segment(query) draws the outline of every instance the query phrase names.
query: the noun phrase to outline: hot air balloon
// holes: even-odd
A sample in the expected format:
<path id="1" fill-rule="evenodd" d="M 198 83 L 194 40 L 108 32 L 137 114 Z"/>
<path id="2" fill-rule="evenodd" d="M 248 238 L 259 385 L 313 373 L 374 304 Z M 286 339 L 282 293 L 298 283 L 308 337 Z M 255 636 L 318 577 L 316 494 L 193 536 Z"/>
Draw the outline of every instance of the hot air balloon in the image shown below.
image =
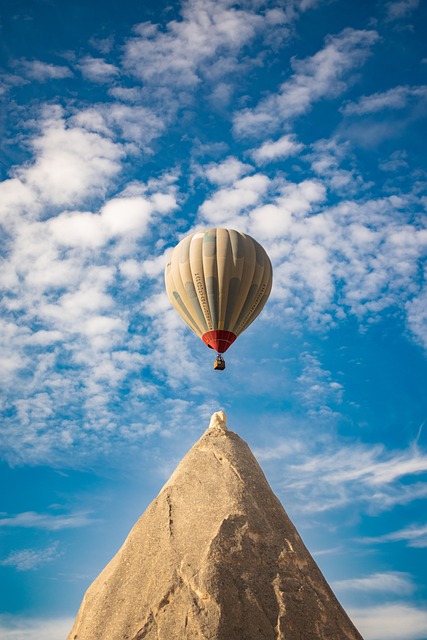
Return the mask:
<path id="1" fill-rule="evenodd" d="M 270 293 L 272 284 L 272 269 L 270 260 L 264 248 L 250 236 L 236 230 L 221 228 L 213 228 L 194 233 L 184 238 L 174 249 L 165 270 L 165 279 L 167 294 L 173 306 L 187 324 L 203 341 L 206 345 L 218 353 L 213 368 L 221 370 L 225 368 L 225 362 L 222 356 L 238 337 L 256 318 L 264 307 Z"/>

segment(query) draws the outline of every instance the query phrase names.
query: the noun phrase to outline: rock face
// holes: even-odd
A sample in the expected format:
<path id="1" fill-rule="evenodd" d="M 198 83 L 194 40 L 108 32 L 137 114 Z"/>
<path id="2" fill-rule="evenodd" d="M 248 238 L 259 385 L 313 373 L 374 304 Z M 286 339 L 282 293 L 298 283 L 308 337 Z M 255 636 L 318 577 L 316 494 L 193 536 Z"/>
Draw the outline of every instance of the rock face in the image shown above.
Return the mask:
<path id="1" fill-rule="evenodd" d="M 185 457 L 157 497 L 134 526 L 123 546 L 86 592 L 69 640 L 363 640 L 340 605 L 280 503 L 273 493 L 261 469 L 246 443 L 236 434 L 227 429 L 223 411 L 213 415 L 208 429 Z"/>

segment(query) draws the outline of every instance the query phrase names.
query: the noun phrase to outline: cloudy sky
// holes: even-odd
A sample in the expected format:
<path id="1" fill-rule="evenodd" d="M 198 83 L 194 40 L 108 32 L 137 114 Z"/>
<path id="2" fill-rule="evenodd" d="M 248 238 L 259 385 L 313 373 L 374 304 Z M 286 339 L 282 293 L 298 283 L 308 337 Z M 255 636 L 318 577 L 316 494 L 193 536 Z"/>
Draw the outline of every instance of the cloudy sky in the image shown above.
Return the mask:
<path id="1" fill-rule="evenodd" d="M 426 205 L 427 8 L 424 0 L 243 0 L 121 1 L 9 0 L 0 8 L 1 96 L 0 208 L 1 242 L 0 378 L 1 382 L 0 639 L 61 640 L 67 635 L 86 588 L 106 564 L 184 454 L 207 428 L 212 412 L 225 409 L 229 426 L 248 442 L 315 559 L 366 640 L 426 640 L 427 456 L 427 384 Z M 212 371 L 212 354 L 168 305 L 162 274 L 172 247 L 191 230 L 216 226 L 231 227 L 252 234 L 268 251 L 274 267 L 274 288 L 264 312 L 228 351 L 226 372 Z"/>

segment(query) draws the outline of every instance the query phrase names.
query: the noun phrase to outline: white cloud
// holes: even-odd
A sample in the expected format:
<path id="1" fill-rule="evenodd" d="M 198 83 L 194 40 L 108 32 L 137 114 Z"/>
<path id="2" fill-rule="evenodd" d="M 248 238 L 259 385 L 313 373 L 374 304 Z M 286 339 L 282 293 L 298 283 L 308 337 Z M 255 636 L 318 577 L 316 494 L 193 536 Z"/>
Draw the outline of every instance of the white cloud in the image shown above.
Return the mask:
<path id="1" fill-rule="evenodd" d="M 19 64 L 25 76 L 30 79 L 42 82 L 54 79 L 62 79 L 72 77 L 73 73 L 69 67 L 61 65 L 56 65 L 37 60 L 21 60 Z"/>
<path id="2" fill-rule="evenodd" d="M 56 531 L 73 528 L 80 528 L 91 524 L 97 521 L 90 517 L 88 513 L 82 511 L 66 514 L 41 514 L 34 512 L 24 512 L 11 516 L 3 514 L 0 518 L 0 528 L 13 528 L 17 527 L 41 529 L 51 531 Z"/>
<path id="3" fill-rule="evenodd" d="M 139 233 L 145 233 L 152 214 L 154 209 L 153 204 L 146 199 L 139 197 L 129 197 L 127 198 L 118 198 L 108 201 L 101 210 L 101 216 L 112 234 Z"/>
<path id="4" fill-rule="evenodd" d="M 140 333 L 128 332 L 131 307 L 133 319 L 145 328 L 147 317 L 143 309 L 143 299 L 150 296 L 147 289 L 140 290 L 141 278 L 154 279 L 157 288 L 158 268 L 148 264 L 160 256 L 141 254 L 142 276 L 138 279 L 124 278 L 120 269 L 145 243 L 148 233 L 161 234 L 161 220 L 176 208 L 176 180 L 172 175 L 161 176 L 145 184 L 136 181 L 94 210 L 63 210 L 64 206 L 86 201 L 92 209 L 93 200 L 112 190 L 125 152 L 123 147 L 111 140 L 112 118 L 107 110 L 95 109 L 66 118 L 58 109 L 45 109 L 40 131 L 31 142 L 33 160 L 15 170 L 16 176 L 0 184 L 1 198 L 0 214 L 8 233 L 0 274 L 3 313 L 9 320 L 1 323 L 0 378 L 8 389 L 3 437 L 4 452 L 9 460 L 32 462 L 61 460 L 71 445 L 78 452 L 65 463 L 79 466 L 85 456 L 104 455 L 111 447 L 111 432 L 120 433 L 115 411 L 118 389 L 127 379 L 130 412 L 143 410 L 151 402 L 141 393 L 144 386 L 134 374 L 148 365 L 143 338 Z M 135 441 L 148 436 L 153 429 L 141 430 L 130 428 L 119 437 L 123 443 L 128 437 Z M 26 426 L 16 438 L 17 424 Z"/>
<path id="5" fill-rule="evenodd" d="M 163 193 L 159 191 L 151 195 L 151 201 L 155 210 L 156 211 L 163 214 L 169 213 L 177 209 L 178 205 L 176 199 L 174 189 L 172 188 L 170 193 Z"/>
<path id="6" fill-rule="evenodd" d="M 354 167 L 354 158 L 350 148 L 350 143 L 340 141 L 334 137 L 333 138 L 320 140 L 311 145 L 311 150 L 305 157 L 311 164 L 312 169 L 323 181 L 329 190 L 342 196 L 360 195 L 370 187 L 373 183 L 366 183 Z"/>
<path id="7" fill-rule="evenodd" d="M 103 245 L 108 239 L 108 230 L 100 215 L 93 214 L 90 212 L 66 212 L 49 220 L 48 227 L 54 239 L 58 244 L 62 244 L 70 246 L 79 246 L 98 247 Z"/>
<path id="8" fill-rule="evenodd" d="M 99 104 L 79 111 L 70 118 L 70 123 L 89 132 L 94 132 L 110 138 L 118 137 L 122 142 L 129 143 L 126 148 L 127 153 L 134 153 L 140 147 L 146 152 L 151 153 L 150 143 L 164 132 L 166 125 L 166 121 L 156 114 L 152 109 L 138 105 L 128 105 L 117 102 Z"/>
<path id="9" fill-rule="evenodd" d="M 87 56 L 81 59 L 78 66 L 84 78 L 92 82 L 99 83 L 107 83 L 119 75 L 119 70 L 115 65 L 108 63 L 102 58 L 96 58 L 91 56 Z"/>
<path id="10" fill-rule="evenodd" d="M 46 619 L 40 618 L 27 618 L 22 616 L 0 615 L 0 636 L 1 640 L 40 640 L 41 637 L 44 640 L 63 640 L 69 633 L 74 622 L 73 618 L 50 618 Z"/>
<path id="11" fill-rule="evenodd" d="M 267 190 L 270 182 L 266 175 L 259 174 L 255 174 L 257 175 L 244 177 L 237 181 L 231 186 L 219 189 L 212 197 L 204 202 L 200 208 L 202 223 L 214 226 L 229 226 L 233 228 L 241 213 L 251 207 L 257 204 Z M 241 220 L 237 224 L 238 228 L 242 227 Z"/>
<path id="12" fill-rule="evenodd" d="M 153 349 L 148 358 L 154 371 L 164 376 L 166 374 L 168 383 L 172 389 L 178 388 L 184 382 L 192 386 L 193 391 L 203 386 L 203 379 L 199 368 L 200 362 L 196 353 L 192 348 L 194 337 L 171 306 L 166 294 L 163 290 L 162 293 L 153 295 L 145 302 L 145 313 L 151 318 L 155 320 L 156 330 Z M 191 360 L 192 366 L 187 366 Z"/>
<path id="13" fill-rule="evenodd" d="M 266 141 L 258 148 L 252 151 L 251 155 L 258 164 L 262 164 L 295 155 L 305 147 L 296 140 L 296 136 L 292 134 L 287 134 L 274 141 Z"/>
<path id="14" fill-rule="evenodd" d="M 284 182 L 280 189 L 280 194 L 277 198 L 274 204 L 270 204 L 254 209 L 250 212 L 250 227 L 256 237 L 263 239 L 269 239 L 283 237 L 286 233 L 291 231 L 293 220 L 303 217 L 312 212 L 314 207 L 325 199 L 326 195 L 325 189 L 323 185 L 320 181 L 310 180 L 304 180 L 298 184 Z M 319 251 L 324 251 L 320 246 Z M 311 251 L 307 246 L 306 250 Z"/>
<path id="15" fill-rule="evenodd" d="M 165 121 L 150 109 L 140 106 L 132 106 L 116 103 L 105 108 L 105 116 L 107 121 L 113 128 L 117 129 L 120 137 L 132 143 L 140 145 L 148 151 L 150 142 L 162 134 L 165 128 Z"/>
<path id="16" fill-rule="evenodd" d="M 217 110 L 222 110 L 229 106 L 235 90 L 235 88 L 231 82 L 218 82 L 214 87 L 209 97 L 209 101 Z"/>
<path id="17" fill-rule="evenodd" d="M 427 86 L 398 86 L 384 92 L 380 92 L 367 96 L 363 96 L 356 102 L 346 104 L 342 109 L 344 115 L 362 115 L 374 113 L 385 110 L 396 110 L 405 108 L 411 100 L 421 100 L 427 98 Z"/>
<path id="18" fill-rule="evenodd" d="M 113 33 L 103 38 L 91 37 L 89 43 L 93 48 L 101 53 L 106 54 L 110 53 L 113 48 L 115 37 Z"/>
<path id="19" fill-rule="evenodd" d="M 222 186 L 225 185 L 230 185 L 238 180 L 244 175 L 253 171 L 253 166 L 243 163 L 233 156 L 227 158 L 219 163 L 210 163 L 204 167 L 204 172 L 211 183 Z"/>
<path id="20" fill-rule="evenodd" d="M 365 447 L 361 444 L 353 447 L 344 447 L 336 452 L 319 455 L 308 461 L 295 466 L 302 474 L 313 475 L 323 474 L 324 482 L 332 485 L 338 483 L 354 482 L 358 481 L 373 488 L 386 486 L 401 478 L 427 472 L 427 455 L 411 450 L 393 454 L 387 454 L 382 446 Z"/>
<path id="21" fill-rule="evenodd" d="M 414 591 L 415 586 L 410 575 L 404 572 L 391 571 L 391 572 L 376 573 L 362 578 L 353 578 L 342 580 L 332 581 L 331 586 L 334 590 L 343 591 L 351 590 L 367 592 L 393 593 L 397 595 L 409 595 Z"/>
<path id="22" fill-rule="evenodd" d="M 408 155 L 405 150 L 397 150 L 392 153 L 388 159 L 382 162 L 379 166 L 380 170 L 387 171 L 395 172 L 400 169 L 404 169 L 408 167 L 407 159 Z"/>
<path id="23" fill-rule="evenodd" d="M 62 340 L 63 336 L 63 333 L 59 331 L 52 331 L 40 330 L 35 332 L 31 335 L 29 339 L 32 344 L 39 345 L 43 345 L 45 346 Z"/>
<path id="24" fill-rule="evenodd" d="M 239 136 L 256 136 L 260 134 L 265 135 L 265 131 L 274 131 L 284 122 L 309 111 L 314 102 L 324 98 L 331 98 L 335 97 L 344 91 L 347 85 L 344 79 L 349 72 L 363 63 L 369 54 L 372 46 L 378 39 L 378 34 L 374 31 L 367 31 L 346 29 L 336 36 L 328 36 L 326 40 L 326 46 L 313 56 L 302 60 L 293 59 L 292 64 L 295 73 L 286 82 L 282 84 L 278 92 L 265 98 L 253 109 L 247 109 L 237 113 L 234 122 L 235 133 Z"/>
<path id="25" fill-rule="evenodd" d="M 342 399 L 343 389 L 341 384 L 331 379 L 331 373 L 322 368 L 320 362 L 315 354 L 303 352 L 301 355 L 301 360 L 303 364 L 303 370 L 300 376 L 296 378 L 297 386 L 295 394 L 301 404 L 307 407 L 309 411 L 309 415 L 315 415 L 323 411 L 331 403 L 340 403 Z"/>
<path id="26" fill-rule="evenodd" d="M 143 98 L 144 93 L 141 87 L 138 86 L 134 87 L 130 87 L 112 86 L 108 91 L 109 95 L 122 102 L 139 103 Z"/>
<path id="27" fill-rule="evenodd" d="M 427 268 L 424 274 L 424 283 L 420 291 L 412 299 L 407 301 L 405 305 L 405 309 L 407 314 L 407 319 L 408 325 L 413 334 L 422 345 L 427 345 Z"/>
<path id="28" fill-rule="evenodd" d="M 304 12 L 310 9 L 318 7 L 320 5 L 326 1 L 324 0 L 297 0 L 296 4 L 299 10 L 303 12 Z M 327 3 L 331 0 L 326 0 Z"/>
<path id="29" fill-rule="evenodd" d="M 269 448 L 255 449 L 254 454 L 259 462 L 266 461 L 279 460 L 295 454 L 300 454 L 303 448 L 303 443 L 296 440 L 277 443 L 274 447 Z"/>
<path id="30" fill-rule="evenodd" d="M 113 136 L 112 127 L 107 123 L 106 112 L 104 105 L 100 106 L 95 105 L 90 107 L 80 110 L 69 118 L 69 122 L 72 126 L 76 126 L 90 132 L 95 132 L 110 138 Z"/>
<path id="31" fill-rule="evenodd" d="M 156 104 L 160 112 L 169 118 L 174 116 L 180 107 L 194 104 L 195 93 L 200 91 L 214 108 L 221 110 L 228 106 L 234 93 L 241 85 L 241 77 L 250 69 L 262 63 L 260 56 L 248 47 L 261 36 L 270 47 L 279 48 L 289 36 L 292 23 L 299 17 L 292 4 L 281 7 L 272 7 L 270 0 L 237 5 L 229 0 L 184 0 L 181 4 L 180 17 L 164 25 L 150 22 L 141 23 L 134 28 L 135 35 L 125 43 L 123 62 L 124 69 L 142 83 L 141 96 L 151 104 Z M 136 91 L 118 88 L 113 94 L 121 99 L 134 101 Z M 245 56 L 240 55 L 244 49 Z"/>
<path id="32" fill-rule="evenodd" d="M 312 436 L 302 439 L 295 437 L 287 440 L 284 447 L 279 439 L 273 449 L 257 449 L 257 458 L 276 465 L 279 458 L 277 451 L 282 451 L 280 467 L 275 467 L 276 483 L 283 493 L 284 501 L 292 504 L 294 510 L 310 515 L 343 508 L 351 504 L 353 508 L 374 514 L 391 509 L 397 504 L 406 504 L 416 499 L 425 498 L 426 486 L 424 482 L 414 482 L 417 476 L 423 476 L 427 471 L 427 455 L 412 447 L 404 450 L 389 451 L 382 445 L 366 445 L 359 443 L 351 445 L 337 441 L 336 437 L 328 436 L 326 431 L 317 435 L 305 428 Z M 375 538 L 361 539 L 360 543 L 385 542 L 396 540 L 409 540 L 412 546 L 425 546 L 425 527 L 415 527 Z M 330 423 L 330 403 L 335 402 L 333 394 L 341 391 L 327 388 L 328 378 L 323 377 L 323 390 L 311 389 L 311 385 L 307 384 L 307 393 L 321 393 L 320 406 L 316 406 L 316 424 L 320 423 L 325 410 Z M 282 479 L 280 474 L 286 465 L 286 477 Z"/>
<path id="33" fill-rule="evenodd" d="M 376 543 L 397 542 L 402 541 L 407 542 L 407 546 L 415 548 L 423 548 L 427 547 L 427 525 L 411 525 L 397 531 L 375 537 L 360 538 L 360 541 L 364 543 Z"/>
<path id="34" fill-rule="evenodd" d="M 119 197 L 108 201 L 101 209 L 99 215 L 88 212 L 66 212 L 49 220 L 46 224 L 54 239 L 58 244 L 68 246 L 90 247 L 95 248 L 103 245 L 114 237 L 126 235 L 137 237 L 145 234 L 154 210 L 153 202 L 141 197 Z"/>
<path id="35" fill-rule="evenodd" d="M 366 640 L 416 640 L 423 640 L 427 635 L 427 611 L 410 604 L 392 603 L 364 608 L 349 608 L 347 612 L 353 621 L 356 627 Z"/>
<path id="36" fill-rule="evenodd" d="M 37 569 L 45 564 L 55 560 L 63 554 L 59 549 L 59 544 L 57 542 L 43 549 L 25 549 L 11 553 L 5 558 L 0 560 L 0 566 L 10 566 L 15 567 L 19 571 L 25 571 Z"/>
<path id="37" fill-rule="evenodd" d="M 0 183 L 0 222 L 9 224 L 15 221 L 20 212 L 31 213 L 38 212 L 40 205 L 38 201 L 37 195 L 32 188 L 17 178 L 11 178 Z"/>
<path id="38" fill-rule="evenodd" d="M 315 551 L 311 551 L 311 555 L 314 557 L 329 555 L 334 555 L 334 556 L 341 553 L 345 550 L 343 546 L 335 546 L 337 547 L 333 547 L 319 550 Z"/>
<path id="39" fill-rule="evenodd" d="M 137 36 L 126 43 L 124 65 L 133 72 L 135 76 L 146 82 L 171 87 L 179 85 L 180 89 L 192 87 L 200 82 L 203 65 L 213 60 L 218 54 L 231 56 L 238 52 L 240 48 L 254 38 L 256 34 L 264 25 L 264 17 L 245 9 L 236 9 L 226 0 L 218 2 L 194 0 L 189 0 L 182 5 L 182 19 L 169 22 L 165 30 L 161 30 L 159 26 L 148 22 L 138 25 L 135 29 Z"/>
<path id="40" fill-rule="evenodd" d="M 166 253 L 153 258 L 149 258 L 143 261 L 138 261 L 134 259 L 125 260 L 119 266 L 121 274 L 125 277 L 135 281 L 140 280 L 145 277 L 157 279 L 164 275 L 165 265 L 167 263 L 169 254 L 171 253 L 171 249 L 168 249 Z"/>
<path id="41" fill-rule="evenodd" d="M 398 20 L 404 18 L 418 7 L 419 3 L 419 0 L 393 0 L 385 4 L 386 14 L 386 20 L 391 21 Z"/>
<path id="42" fill-rule="evenodd" d="M 39 200 L 54 205 L 66 205 L 80 203 L 89 196 L 93 197 L 105 195 L 107 187 L 120 170 L 120 162 L 124 154 L 122 146 L 96 133 L 87 131 L 79 127 L 68 126 L 58 109 L 46 110 L 42 125 L 42 131 L 38 136 L 32 139 L 31 144 L 36 160 L 30 165 L 16 169 L 16 175 L 24 185 L 34 191 L 33 200 Z M 18 186 L 22 193 L 23 188 Z M 15 181 L 15 187 L 19 188 Z"/>
<path id="43" fill-rule="evenodd" d="M 23 85 L 28 84 L 29 80 L 25 78 L 20 74 L 7 73 L 3 71 L 4 72 L 0 72 L 0 96 L 4 95 L 14 87 Z"/>

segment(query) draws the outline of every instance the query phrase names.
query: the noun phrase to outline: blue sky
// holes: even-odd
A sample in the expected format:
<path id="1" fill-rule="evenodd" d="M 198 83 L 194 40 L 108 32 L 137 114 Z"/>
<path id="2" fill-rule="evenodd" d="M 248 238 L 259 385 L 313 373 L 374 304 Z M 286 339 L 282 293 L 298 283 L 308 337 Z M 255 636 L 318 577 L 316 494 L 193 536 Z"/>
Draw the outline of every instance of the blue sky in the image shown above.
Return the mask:
<path id="1" fill-rule="evenodd" d="M 0 8 L 1 111 L 0 194 L 1 254 L 1 439 L 0 572 L 2 599 L 0 638 L 59 640 L 68 633 L 86 588 L 110 559 L 181 458 L 204 431 L 214 410 L 226 410 L 229 426 L 249 443 L 272 485 L 335 592 L 367 640 L 426 640 L 427 456 L 427 406 L 426 193 L 427 13 L 424 1 L 264 0 L 189 0 L 178 3 L 13 1 Z M 228 351 L 224 373 L 212 371 L 212 352 L 188 330 L 167 301 L 162 274 L 172 247 L 189 231 L 214 226 L 234 227 L 255 237 L 267 249 L 274 267 L 274 288 L 264 312 Z"/>

